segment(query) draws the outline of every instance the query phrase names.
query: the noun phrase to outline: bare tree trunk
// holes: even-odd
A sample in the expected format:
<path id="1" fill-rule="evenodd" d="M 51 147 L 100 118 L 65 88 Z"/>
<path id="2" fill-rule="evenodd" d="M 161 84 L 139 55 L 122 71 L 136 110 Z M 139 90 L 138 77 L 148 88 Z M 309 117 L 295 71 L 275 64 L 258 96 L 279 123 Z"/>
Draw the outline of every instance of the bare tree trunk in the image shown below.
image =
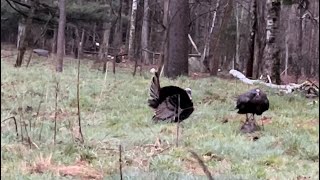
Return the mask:
<path id="1" fill-rule="evenodd" d="M 54 32 L 51 46 L 51 53 L 54 54 L 56 53 L 57 47 L 57 36 L 58 32 L 57 34 L 57 28 L 54 28 Z"/>
<path id="2" fill-rule="evenodd" d="M 285 71 L 285 77 L 287 77 L 288 73 L 288 68 L 289 52 L 289 44 L 290 34 L 289 36 L 291 29 L 290 31 L 291 27 L 290 29 L 291 20 L 289 16 L 288 25 L 288 26 L 285 38 L 285 68 L 284 73 Z"/>
<path id="3" fill-rule="evenodd" d="M 249 58 L 247 62 L 246 71 L 246 76 L 249 78 L 253 78 L 253 72 L 254 56 L 255 38 L 257 30 L 257 10 L 256 6 L 257 6 L 256 0 L 252 0 L 251 15 L 251 26 L 249 42 Z"/>
<path id="4" fill-rule="evenodd" d="M 99 56 L 98 61 L 102 61 L 104 56 L 108 50 L 108 46 L 110 31 L 110 24 L 106 22 L 104 22 L 103 25 L 103 31 L 104 29 L 103 36 L 102 43 L 101 43 L 99 51 Z"/>
<path id="5" fill-rule="evenodd" d="M 74 55 L 77 60 L 79 57 L 79 53 L 80 39 L 79 31 L 78 27 L 74 27 L 75 39 Z"/>
<path id="6" fill-rule="evenodd" d="M 280 76 L 280 51 L 278 43 L 276 36 L 278 36 L 278 29 L 280 21 L 280 13 L 281 5 L 280 0 L 267 0 L 267 17 L 266 38 L 266 45 L 264 55 L 264 62 L 263 75 L 267 76 L 267 75 L 271 76 L 272 80 L 274 80 L 276 84 L 280 84 L 281 81 Z"/>
<path id="7" fill-rule="evenodd" d="M 128 55 L 129 59 L 133 59 L 134 53 L 134 43 L 135 31 L 136 15 L 137 8 L 138 2 L 137 0 L 132 0 L 132 6 L 130 18 L 130 27 L 129 38 L 128 51 Z"/>
<path id="8" fill-rule="evenodd" d="M 254 72 L 255 78 L 259 78 L 262 67 L 263 59 L 263 55 L 266 41 L 265 43 L 265 39 L 266 36 L 265 31 L 265 5 L 266 3 L 262 1 L 257 1 L 257 30 L 258 28 L 257 33 L 255 41 L 256 41 L 255 43 L 257 46 L 257 48 L 254 48 L 257 50 L 254 62 L 254 68 L 255 74 Z"/>
<path id="9" fill-rule="evenodd" d="M 78 54 L 78 58 L 82 58 L 83 52 L 83 47 L 85 35 L 85 31 L 86 30 L 82 29 L 81 40 L 79 44 Z"/>
<path id="10" fill-rule="evenodd" d="M 108 45 L 110 34 L 110 24 L 106 22 L 103 23 L 103 28 L 104 30 L 102 42 L 100 46 L 99 52 L 98 63 L 102 62 L 103 60 L 103 72 L 106 73 L 107 69 L 106 65 L 107 61 L 108 60 L 104 60 L 104 55 L 108 53 L 108 49 L 109 43 Z"/>
<path id="11" fill-rule="evenodd" d="M 303 68 L 303 62 L 302 64 L 303 58 L 302 59 L 303 37 L 303 16 L 305 12 L 308 8 L 309 2 L 308 0 L 301 0 L 298 6 L 299 12 L 298 30 L 298 39 L 297 56 L 298 56 L 297 59 L 293 60 L 295 61 L 294 64 L 295 80 L 297 83 L 300 76 L 301 76 L 301 72 Z"/>
<path id="12" fill-rule="evenodd" d="M 168 53 L 168 39 L 169 35 L 168 34 L 169 24 L 169 20 L 168 16 L 169 12 L 169 6 L 170 0 L 165 0 L 163 1 L 164 7 L 163 22 L 164 28 L 165 26 L 164 33 L 162 43 L 162 47 L 161 51 L 162 51 L 160 59 L 160 62 L 158 68 L 158 72 L 161 77 L 162 71 L 167 71 L 168 65 L 167 67 Z"/>
<path id="13" fill-rule="evenodd" d="M 226 8 L 224 13 L 223 13 L 220 27 L 220 31 L 217 37 L 217 38 L 216 42 L 212 43 L 212 45 L 211 52 L 212 50 L 214 54 L 215 52 L 215 56 L 212 56 L 210 66 L 210 74 L 211 76 L 215 76 L 218 74 L 218 70 L 220 63 L 219 55 L 220 56 L 217 52 L 219 51 L 218 48 L 219 48 L 221 32 L 226 29 L 226 24 L 228 24 L 229 19 L 230 21 L 230 16 L 233 8 L 232 4 L 232 0 L 228 0 L 228 1 L 226 4 Z M 212 40 L 213 42 L 213 37 Z"/>
<path id="14" fill-rule="evenodd" d="M 116 30 L 117 29 L 116 33 L 117 32 L 115 36 L 116 36 L 115 44 L 115 48 L 116 46 L 119 50 L 121 48 L 122 42 L 123 31 L 122 22 L 122 4 L 123 0 L 120 0 L 120 6 L 118 10 L 118 21 Z"/>
<path id="15" fill-rule="evenodd" d="M 205 72 L 207 68 L 205 66 L 204 61 L 208 51 L 209 45 L 211 38 L 212 33 L 215 26 L 216 17 L 217 11 L 219 7 L 219 4 L 220 0 L 217 0 L 216 3 L 216 5 L 212 20 L 211 26 L 207 36 L 205 40 L 205 44 L 203 52 L 201 56 L 201 60 L 200 58 L 201 64 L 201 72 Z"/>
<path id="16" fill-rule="evenodd" d="M 149 0 L 144 0 L 144 6 L 143 21 L 141 37 L 141 41 L 142 57 L 142 62 L 146 63 L 144 64 L 149 64 L 150 62 L 149 57 L 149 53 L 146 51 L 144 50 L 148 49 L 148 45 L 149 31 Z"/>
<path id="17" fill-rule="evenodd" d="M 26 25 L 24 21 L 23 23 L 24 19 L 21 19 L 18 25 L 18 29 L 17 44 L 17 48 L 18 48 L 23 44 L 22 41 L 24 38 L 25 40 L 26 29 Z"/>
<path id="18" fill-rule="evenodd" d="M 95 54 L 97 51 L 96 38 L 96 23 L 94 23 L 93 28 L 92 38 L 93 40 L 92 39 L 93 43 L 94 50 Z"/>
<path id="19" fill-rule="evenodd" d="M 22 21 L 26 20 L 24 21 L 26 22 L 21 22 L 19 23 L 17 48 L 18 50 L 18 52 L 16 62 L 14 66 L 17 67 L 21 67 L 26 49 L 28 45 L 28 40 L 29 40 L 27 36 L 30 36 L 30 31 L 35 10 L 35 3 L 34 1 L 30 1 L 30 6 L 31 6 L 27 19 L 23 19 Z"/>
<path id="20" fill-rule="evenodd" d="M 57 58 L 56 71 L 58 72 L 62 72 L 63 70 L 63 64 L 64 50 L 65 32 L 66 17 L 65 6 L 65 0 L 59 0 L 59 20 L 57 44 Z"/>
<path id="21" fill-rule="evenodd" d="M 23 59 L 26 49 L 25 45 L 24 44 L 26 34 L 25 30 L 26 32 L 26 26 L 25 22 L 19 22 L 18 30 L 18 34 L 17 47 L 18 51 L 15 67 L 21 67 Z M 19 20 L 22 21 L 24 20 Z"/>
<path id="22" fill-rule="evenodd" d="M 181 75 L 188 75 L 188 36 L 189 26 L 188 28 L 189 20 L 189 5 L 187 1 L 169 1 L 168 26 L 168 37 L 167 42 L 168 54 L 167 58 L 169 58 L 164 62 L 168 63 L 164 66 L 167 66 L 166 71 L 164 71 L 164 75 L 170 78 L 175 78 Z"/>
<path id="23" fill-rule="evenodd" d="M 126 37 L 125 48 L 127 52 L 129 48 L 130 30 L 130 22 L 131 21 L 127 22 L 126 27 Z M 133 1 L 129 0 L 124 1 L 126 2 L 126 6 L 125 6 L 127 9 L 128 10 L 124 12 L 127 12 L 126 16 L 130 16 L 132 11 L 132 2 Z"/>
<path id="24" fill-rule="evenodd" d="M 234 66 L 234 67 L 232 68 L 237 69 L 240 62 L 240 52 L 239 54 L 240 48 L 240 29 L 239 16 L 239 12 L 238 12 L 240 8 L 238 3 L 236 0 L 235 18 L 236 16 L 236 54 Z"/>

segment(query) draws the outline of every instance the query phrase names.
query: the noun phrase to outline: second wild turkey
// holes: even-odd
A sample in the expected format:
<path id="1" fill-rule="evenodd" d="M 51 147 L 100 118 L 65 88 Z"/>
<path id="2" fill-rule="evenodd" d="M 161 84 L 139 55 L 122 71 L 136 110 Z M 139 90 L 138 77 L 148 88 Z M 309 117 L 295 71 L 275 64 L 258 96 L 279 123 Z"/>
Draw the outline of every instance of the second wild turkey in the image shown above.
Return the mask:
<path id="1" fill-rule="evenodd" d="M 162 121 L 169 120 L 172 122 L 180 122 L 186 119 L 191 115 L 194 110 L 191 94 L 191 89 L 189 88 L 183 89 L 179 87 L 175 86 L 170 86 L 160 87 L 159 75 L 156 71 L 153 77 L 150 88 L 150 99 L 148 99 L 148 103 L 149 107 L 153 108 L 155 113 L 152 119 L 155 121 Z"/>
<path id="2" fill-rule="evenodd" d="M 252 118 L 253 122 L 255 122 L 254 115 L 261 115 L 266 111 L 269 109 L 269 101 L 266 94 L 264 92 L 257 88 L 255 88 L 243 94 L 239 95 L 237 100 L 236 109 L 238 109 L 238 114 L 246 114 L 246 123 L 244 124 L 248 124 L 249 119 L 248 114 L 252 114 Z"/>

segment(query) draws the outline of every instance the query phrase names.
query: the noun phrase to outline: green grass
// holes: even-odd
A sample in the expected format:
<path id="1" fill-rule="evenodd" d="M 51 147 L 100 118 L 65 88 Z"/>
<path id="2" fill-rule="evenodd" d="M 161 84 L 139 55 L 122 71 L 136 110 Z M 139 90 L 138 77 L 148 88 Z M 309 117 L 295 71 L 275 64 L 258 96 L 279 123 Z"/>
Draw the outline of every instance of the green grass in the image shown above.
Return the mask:
<path id="1" fill-rule="evenodd" d="M 213 158 L 206 163 L 216 179 L 293 179 L 299 176 L 311 177 L 311 179 L 318 179 L 319 143 L 319 115 L 318 111 L 319 105 L 307 105 L 309 100 L 297 94 L 279 96 L 275 90 L 260 87 L 268 93 L 271 107 L 263 116 L 271 117 L 272 123 L 265 125 L 265 130 L 258 133 L 260 138 L 256 141 L 252 141 L 249 135 L 240 134 L 239 129 L 245 116 L 237 115 L 234 109 L 235 97 L 239 94 L 253 88 L 235 81 L 225 80 L 217 78 L 206 78 L 194 80 L 186 77 L 181 77 L 176 80 L 161 79 L 161 86 L 170 84 L 192 88 L 195 111 L 183 124 L 179 148 L 175 148 L 175 124 L 160 123 L 156 124 L 152 123 L 151 118 L 153 114 L 152 110 L 147 106 L 148 90 L 150 84 L 151 74 L 147 71 L 141 76 L 132 77 L 131 69 L 119 69 L 115 75 L 109 72 L 106 77 L 99 71 L 90 69 L 90 62 L 82 62 L 80 77 L 80 94 L 81 116 L 85 141 L 83 145 L 74 141 L 74 130 L 77 126 L 77 96 L 76 88 L 77 78 L 76 59 L 66 59 L 63 73 L 56 74 L 50 58 L 48 59 L 35 57 L 29 68 L 13 68 L 14 59 L 9 57 L 1 59 L 1 120 L 14 115 L 17 119 L 20 133 L 20 119 L 26 123 L 29 136 L 39 149 L 34 147 L 30 149 L 27 141 L 21 142 L 21 137 L 16 138 L 13 121 L 7 121 L 1 124 L 1 177 L 8 179 L 72 179 L 71 175 L 62 177 L 58 173 L 48 170 L 42 173 L 30 173 L 29 168 L 34 164 L 38 163 L 40 155 L 47 157 L 52 155 L 51 162 L 56 166 L 68 166 L 75 165 L 80 159 L 88 162 L 88 166 L 103 174 L 104 179 L 119 179 L 118 160 L 118 144 L 123 146 L 124 175 L 125 179 L 206 179 L 198 165 L 193 160 L 188 150 L 192 149 L 202 156 L 210 153 L 220 158 Z M 58 104 L 59 113 L 58 122 L 57 144 L 53 146 L 53 135 L 55 103 L 55 81 L 59 81 Z M 147 144 L 154 144 L 158 137 L 161 141 L 161 148 L 166 150 L 158 152 Z M 40 101 L 42 101 L 38 117 L 35 117 Z M 25 112 L 26 106 L 32 106 L 32 112 Z M 228 119 L 228 123 L 222 123 L 223 119 Z M 22 114 L 17 108 L 23 107 Z M 194 166 L 196 170 L 191 170 L 189 166 Z M 23 129 L 24 137 L 27 132 Z"/>

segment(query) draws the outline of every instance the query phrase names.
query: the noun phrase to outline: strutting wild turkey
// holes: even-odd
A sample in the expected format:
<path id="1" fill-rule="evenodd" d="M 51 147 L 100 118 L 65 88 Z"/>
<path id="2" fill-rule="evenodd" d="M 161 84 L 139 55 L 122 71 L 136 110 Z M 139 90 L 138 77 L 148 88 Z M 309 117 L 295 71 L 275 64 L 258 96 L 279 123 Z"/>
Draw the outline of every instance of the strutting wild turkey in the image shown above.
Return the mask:
<path id="1" fill-rule="evenodd" d="M 152 119 L 156 122 L 160 120 L 160 121 L 169 120 L 172 122 L 180 122 L 186 119 L 191 115 L 194 110 L 193 104 L 191 96 L 191 89 L 189 88 L 183 89 L 176 86 L 172 86 L 160 87 L 159 74 L 155 72 L 151 82 L 150 91 L 150 97 L 151 97 L 148 101 L 149 106 L 154 109 L 155 113 Z"/>
<path id="2" fill-rule="evenodd" d="M 237 100 L 236 109 L 238 109 L 238 114 L 246 114 L 246 121 L 244 125 L 242 126 L 241 130 L 246 132 L 250 132 L 255 130 L 256 126 L 255 127 L 255 122 L 254 115 L 261 115 L 266 111 L 269 109 L 269 101 L 266 94 L 262 91 L 260 89 L 256 88 L 249 91 L 243 94 L 239 95 Z M 248 114 L 252 114 L 252 121 L 249 120 Z M 251 130 L 246 130 L 246 128 L 248 128 Z"/>

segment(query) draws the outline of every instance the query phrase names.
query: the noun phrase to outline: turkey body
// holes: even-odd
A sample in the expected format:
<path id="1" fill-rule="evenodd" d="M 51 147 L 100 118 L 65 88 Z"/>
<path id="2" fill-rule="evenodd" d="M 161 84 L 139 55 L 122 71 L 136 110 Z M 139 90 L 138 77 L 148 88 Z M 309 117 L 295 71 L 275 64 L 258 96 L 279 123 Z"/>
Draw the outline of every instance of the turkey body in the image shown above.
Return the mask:
<path id="1" fill-rule="evenodd" d="M 238 114 L 252 114 L 261 115 L 266 111 L 269 109 L 269 101 L 265 93 L 259 89 L 254 89 L 238 96 L 237 102 L 236 109 L 238 109 Z"/>
<path id="2" fill-rule="evenodd" d="M 253 89 L 243 94 L 239 95 L 237 102 L 236 109 L 238 109 L 238 114 L 246 114 L 246 121 L 242 126 L 240 130 L 242 132 L 247 133 L 251 133 L 255 131 L 260 130 L 260 128 L 256 123 L 254 117 L 255 113 L 257 115 L 261 115 L 266 111 L 269 109 L 269 101 L 265 93 L 263 92 L 259 89 Z M 252 120 L 248 119 L 248 114 L 252 114 Z"/>
<path id="3" fill-rule="evenodd" d="M 160 87 L 159 76 L 157 71 L 152 79 L 152 82 L 150 88 L 150 98 L 148 102 L 149 107 L 153 108 L 155 113 L 152 119 L 155 121 L 160 121 L 169 120 L 172 122 L 180 122 L 186 119 L 191 115 L 194 110 L 193 103 L 191 97 L 191 90 L 187 91 L 179 87 L 175 86 L 170 86 Z"/>

